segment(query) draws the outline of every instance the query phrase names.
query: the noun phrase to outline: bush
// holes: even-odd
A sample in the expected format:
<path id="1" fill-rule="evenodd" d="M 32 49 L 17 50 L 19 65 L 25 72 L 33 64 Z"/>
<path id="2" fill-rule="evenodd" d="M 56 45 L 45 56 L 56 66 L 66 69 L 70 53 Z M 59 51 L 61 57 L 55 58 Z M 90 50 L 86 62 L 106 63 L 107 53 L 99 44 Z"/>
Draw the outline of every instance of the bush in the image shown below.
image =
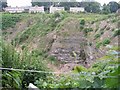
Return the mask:
<path id="1" fill-rule="evenodd" d="M 104 34 L 104 31 L 101 31 L 101 35 Z"/>
<path id="2" fill-rule="evenodd" d="M 104 41 L 103 39 L 102 45 L 105 46 L 105 45 L 110 43 L 110 39 L 105 39 Z"/>
<path id="3" fill-rule="evenodd" d="M 84 28 L 84 26 L 80 25 L 80 29 L 83 30 Z"/>
<path id="4" fill-rule="evenodd" d="M 91 28 L 85 28 L 84 31 L 86 33 L 92 32 L 94 30 Z"/>
<path id="5" fill-rule="evenodd" d="M 93 31 L 93 29 L 91 28 L 84 28 L 83 33 L 84 31 L 84 33 L 86 37 L 88 33 Z"/>
<path id="6" fill-rule="evenodd" d="M 120 29 L 119 29 L 115 31 L 114 32 L 113 36 L 115 37 L 119 35 L 120 35 Z"/>
<path id="7" fill-rule="evenodd" d="M 80 22 L 80 25 L 85 25 L 85 20 L 83 18 Z"/>

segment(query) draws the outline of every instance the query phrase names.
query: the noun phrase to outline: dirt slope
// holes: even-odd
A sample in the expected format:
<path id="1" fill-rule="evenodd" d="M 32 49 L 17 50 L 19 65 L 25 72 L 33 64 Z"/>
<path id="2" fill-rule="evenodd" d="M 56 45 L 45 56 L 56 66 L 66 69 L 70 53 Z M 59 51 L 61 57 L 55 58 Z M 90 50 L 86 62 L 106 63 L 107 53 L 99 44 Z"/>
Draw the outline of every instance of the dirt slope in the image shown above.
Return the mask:
<path id="1" fill-rule="evenodd" d="M 116 27 L 116 23 L 111 23 L 111 21 L 109 19 L 96 22 L 93 24 L 87 23 L 86 21 L 87 26 L 84 26 L 84 28 L 91 28 L 94 30 L 91 32 L 89 32 L 87 38 L 84 34 L 84 31 L 80 29 L 80 23 L 79 19 L 72 18 L 68 19 L 66 21 L 59 30 L 52 30 L 47 34 L 43 36 L 42 36 L 35 34 L 38 36 L 34 36 L 34 37 L 28 44 L 27 40 L 25 40 L 24 45 L 26 42 L 28 46 L 25 46 L 29 48 L 30 52 L 32 52 L 32 50 L 36 50 L 41 51 L 39 52 L 45 51 L 49 58 L 49 56 L 51 56 L 55 57 L 55 59 L 61 62 L 63 62 L 65 63 L 58 66 L 58 67 L 49 63 L 48 64 L 48 68 L 50 68 L 54 71 L 59 72 L 68 72 L 72 70 L 75 66 L 82 65 L 88 68 L 92 65 L 92 63 L 96 61 L 96 60 L 104 55 L 105 55 L 106 51 L 105 47 L 101 46 L 100 48 L 96 48 L 96 43 L 100 41 L 103 41 L 105 38 L 111 38 L 111 41 L 111 43 L 109 44 L 114 45 L 116 41 L 117 43 L 117 38 L 112 38 L 113 31 L 117 26 Z M 32 24 L 34 26 L 35 23 L 37 22 L 36 19 L 32 18 L 28 18 L 26 21 L 22 21 L 18 23 L 17 24 L 14 28 L 11 28 L 5 31 L 12 33 L 6 36 L 5 35 L 5 40 L 9 42 L 10 42 L 15 39 L 17 35 L 25 30 L 30 27 L 32 28 Z M 95 39 L 95 35 L 101 33 L 101 30 L 103 33 L 99 38 Z M 41 28 L 36 28 L 39 30 L 34 30 L 34 32 L 36 31 L 40 33 L 41 32 Z M 51 21 L 50 23 L 52 23 Z"/>

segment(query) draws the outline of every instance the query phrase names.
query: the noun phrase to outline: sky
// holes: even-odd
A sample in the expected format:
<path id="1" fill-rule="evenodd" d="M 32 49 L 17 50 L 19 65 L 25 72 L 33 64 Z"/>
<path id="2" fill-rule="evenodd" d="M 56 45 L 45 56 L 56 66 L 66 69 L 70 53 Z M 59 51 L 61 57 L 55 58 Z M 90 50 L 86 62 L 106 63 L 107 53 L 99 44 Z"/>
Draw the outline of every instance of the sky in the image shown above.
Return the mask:
<path id="1" fill-rule="evenodd" d="M 19 6 L 17 7 L 24 6 L 31 6 L 31 1 L 33 0 L 7 0 L 8 6 L 13 6 L 11 7 Z M 110 1 L 114 1 L 119 2 L 120 0 L 94 0 L 96 1 L 102 4 L 101 5 L 105 4 L 103 3 L 109 3 Z M 76 1 L 80 1 L 82 0 L 78 0 Z"/>

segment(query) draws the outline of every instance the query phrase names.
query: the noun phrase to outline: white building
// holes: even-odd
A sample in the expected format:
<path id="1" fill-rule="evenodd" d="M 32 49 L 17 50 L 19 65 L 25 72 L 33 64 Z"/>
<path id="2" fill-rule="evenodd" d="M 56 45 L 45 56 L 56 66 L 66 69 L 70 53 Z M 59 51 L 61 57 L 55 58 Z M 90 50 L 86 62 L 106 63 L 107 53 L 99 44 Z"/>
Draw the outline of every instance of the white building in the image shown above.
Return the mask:
<path id="1" fill-rule="evenodd" d="M 78 13 L 79 12 L 84 12 L 86 10 L 82 7 L 70 7 L 70 12 Z"/>
<path id="2" fill-rule="evenodd" d="M 64 11 L 64 7 L 55 7 L 51 6 L 50 9 L 50 13 L 61 12 L 59 11 Z"/>
<path id="3" fill-rule="evenodd" d="M 22 7 L 7 7 L 3 10 L 5 10 L 5 12 L 14 13 L 20 13 L 24 12 L 24 8 Z"/>
<path id="4" fill-rule="evenodd" d="M 38 7 L 40 6 L 36 6 L 34 7 L 30 7 L 29 9 L 29 13 L 44 13 L 44 6 Z"/>

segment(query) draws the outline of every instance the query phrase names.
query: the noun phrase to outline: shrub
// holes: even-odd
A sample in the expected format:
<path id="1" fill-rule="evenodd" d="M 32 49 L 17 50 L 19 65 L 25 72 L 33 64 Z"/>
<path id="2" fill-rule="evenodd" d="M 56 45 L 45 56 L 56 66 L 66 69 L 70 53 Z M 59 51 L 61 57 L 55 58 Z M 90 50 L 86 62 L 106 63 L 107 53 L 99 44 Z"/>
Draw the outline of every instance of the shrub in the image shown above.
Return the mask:
<path id="1" fill-rule="evenodd" d="M 113 32 L 115 33 L 113 35 L 114 37 L 120 35 L 120 29 L 117 30 Z"/>
<path id="2" fill-rule="evenodd" d="M 88 33 L 93 31 L 93 29 L 91 28 L 84 28 L 84 31 L 83 31 L 85 35 L 86 37 Z"/>
<path id="3" fill-rule="evenodd" d="M 104 31 L 101 31 L 101 35 L 104 34 Z"/>
<path id="4" fill-rule="evenodd" d="M 94 30 L 91 28 L 86 28 L 85 27 L 84 32 L 89 33 L 87 32 L 92 32 Z"/>
<path id="5" fill-rule="evenodd" d="M 84 26 L 80 25 L 80 29 L 83 30 L 84 28 Z"/>
<path id="6" fill-rule="evenodd" d="M 80 25 L 85 25 L 85 20 L 83 18 L 80 22 Z"/>
<path id="7" fill-rule="evenodd" d="M 103 39 L 102 45 L 105 46 L 105 45 L 110 43 L 110 39 L 105 39 L 104 41 Z"/>

